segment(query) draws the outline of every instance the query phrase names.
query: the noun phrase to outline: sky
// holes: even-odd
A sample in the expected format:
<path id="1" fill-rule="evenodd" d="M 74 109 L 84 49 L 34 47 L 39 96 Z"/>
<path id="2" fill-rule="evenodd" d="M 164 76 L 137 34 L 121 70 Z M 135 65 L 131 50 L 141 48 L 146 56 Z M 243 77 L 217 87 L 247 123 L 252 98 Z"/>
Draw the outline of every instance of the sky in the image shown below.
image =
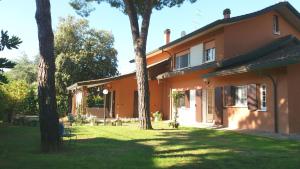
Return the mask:
<path id="1" fill-rule="evenodd" d="M 182 31 L 189 33 L 197 29 L 223 17 L 223 11 L 226 7 L 231 9 L 231 16 L 237 16 L 257 11 L 281 1 L 278 0 L 199 0 L 191 5 L 188 1 L 180 7 L 166 8 L 160 11 L 153 11 L 151 18 L 147 44 L 147 53 L 164 45 L 163 31 L 168 28 L 171 29 L 171 41 L 180 37 Z M 23 42 L 17 50 L 7 50 L 0 52 L 0 57 L 5 57 L 12 60 L 16 60 L 26 53 L 31 59 L 39 53 L 38 48 L 37 26 L 34 17 L 36 8 L 35 5 L 35 0 L 0 0 L 0 30 L 8 30 L 10 35 L 15 35 L 21 38 Z M 101 5 L 95 4 L 96 10 L 87 18 L 92 28 L 111 31 L 115 39 L 114 47 L 118 50 L 118 69 L 121 74 L 132 72 L 135 68 L 135 64 L 129 62 L 134 56 L 132 41 L 128 16 L 125 15 L 117 9 L 113 8 L 103 2 Z M 80 18 L 69 5 L 70 0 L 50 0 L 51 4 L 52 22 L 53 31 L 55 31 L 60 17 L 74 16 Z M 300 11 L 300 0 L 288 0 L 298 11 Z"/>

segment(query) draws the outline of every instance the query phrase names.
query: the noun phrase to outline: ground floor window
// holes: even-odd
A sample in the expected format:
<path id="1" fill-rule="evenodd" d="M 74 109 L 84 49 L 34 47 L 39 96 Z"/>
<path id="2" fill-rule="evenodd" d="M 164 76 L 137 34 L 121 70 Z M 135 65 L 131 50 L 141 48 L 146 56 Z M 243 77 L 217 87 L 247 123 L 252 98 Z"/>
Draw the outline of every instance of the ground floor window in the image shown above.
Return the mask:
<path id="1" fill-rule="evenodd" d="M 245 106 L 246 108 L 247 104 L 247 86 L 236 86 L 235 89 L 235 106 L 243 106 L 243 107 Z"/>

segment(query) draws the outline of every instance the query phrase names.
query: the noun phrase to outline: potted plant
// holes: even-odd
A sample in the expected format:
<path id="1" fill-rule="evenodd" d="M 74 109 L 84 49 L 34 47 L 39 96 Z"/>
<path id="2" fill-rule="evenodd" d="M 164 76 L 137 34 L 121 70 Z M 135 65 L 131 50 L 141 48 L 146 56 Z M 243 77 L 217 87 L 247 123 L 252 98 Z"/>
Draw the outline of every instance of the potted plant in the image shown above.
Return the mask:
<path id="1" fill-rule="evenodd" d="M 173 93 L 172 91 L 172 96 L 174 108 L 175 109 L 173 117 L 173 121 L 169 123 L 169 126 L 172 126 L 174 128 L 178 128 L 179 126 L 179 124 L 177 120 L 178 118 L 178 114 L 179 102 L 181 97 L 184 97 L 184 94 L 183 93 L 178 91 L 174 91 Z"/>
<path id="2" fill-rule="evenodd" d="M 162 121 L 162 116 L 160 112 L 158 111 L 157 111 L 153 114 L 154 120 L 155 122 Z"/>

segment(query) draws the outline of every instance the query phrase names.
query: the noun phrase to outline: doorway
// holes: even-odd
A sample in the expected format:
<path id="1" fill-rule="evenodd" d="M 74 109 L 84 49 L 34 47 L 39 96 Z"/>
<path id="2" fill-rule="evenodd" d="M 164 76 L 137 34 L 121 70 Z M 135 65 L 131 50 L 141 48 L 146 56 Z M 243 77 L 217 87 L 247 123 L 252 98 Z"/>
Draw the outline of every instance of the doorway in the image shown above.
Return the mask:
<path id="1" fill-rule="evenodd" d="M 214 105 L 214 89 L 204 89 L 202 93 L 202 122 L 205 123 L 213 123 L 213 119 Z"/>
<path id="2" fill-rule="evenodd" d="M 139 117 L 138 114 L 138 91 L 134 91 L 134 96 L 133 111 L 133 116 L 134 118 L 138 118 Z"/>

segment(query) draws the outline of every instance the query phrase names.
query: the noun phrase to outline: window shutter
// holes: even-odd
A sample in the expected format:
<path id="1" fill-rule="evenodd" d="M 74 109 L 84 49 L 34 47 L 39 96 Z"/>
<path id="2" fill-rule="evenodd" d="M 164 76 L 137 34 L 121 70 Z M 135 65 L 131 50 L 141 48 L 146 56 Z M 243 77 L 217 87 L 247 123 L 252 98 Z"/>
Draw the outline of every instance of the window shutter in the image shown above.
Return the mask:
<path id="1" fill-rule="evenodd" d="M 185 92 L 185 106 L 186 108 L 190 108 L 190 92 L 191 91 L 187 90 Z"/>
<path id="2" fill-rule="evenodd" d="M 247 87 L 247 102 L 248 108 L 250 111 L 254 111 L 258 109 L 257 89 L 257 85 L 255 84 L 249 84 Z"/>
<path id="3" fill-rule="evenodd" d="M 215 113 L 216 117 L 215 119 L 215 123 L 219 125 L 223 124 L 223 91 L 222 93 L 223 88 L 221 87 L 216 87 L 215 90 Z"/>
<path id="4" fill-rule="evenodd" d="M 234 106 L 235 104 L 235 87 L 233 86 L 225 86 L 224 89 L 224 98 L 225 106 Z"/>

